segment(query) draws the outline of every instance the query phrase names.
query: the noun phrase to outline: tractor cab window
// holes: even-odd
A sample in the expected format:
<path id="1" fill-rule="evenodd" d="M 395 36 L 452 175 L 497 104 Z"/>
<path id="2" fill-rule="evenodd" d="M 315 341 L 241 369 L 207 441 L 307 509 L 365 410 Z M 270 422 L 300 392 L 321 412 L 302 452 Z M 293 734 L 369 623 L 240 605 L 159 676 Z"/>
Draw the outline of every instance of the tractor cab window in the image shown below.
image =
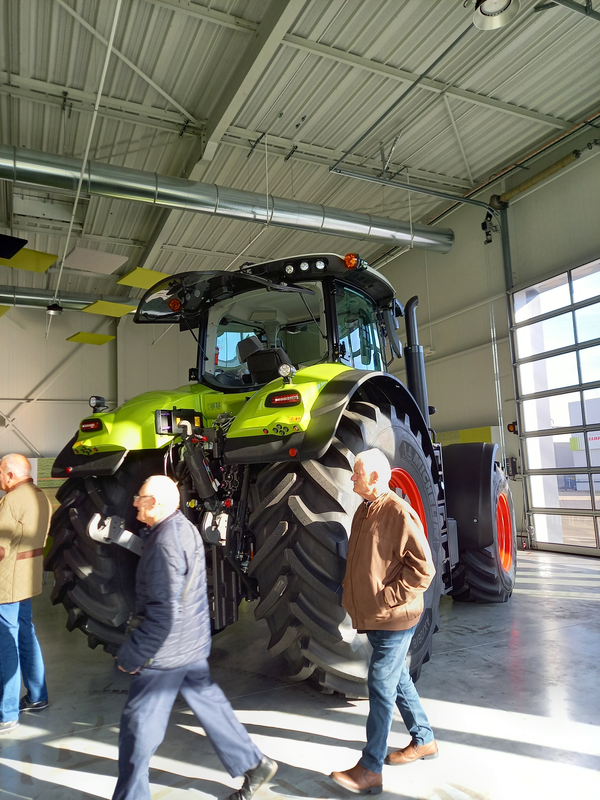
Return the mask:
<path id="1" fill-rule="evenodd" d="M 320 282 L 307 282 L 298 285 L 311 291 L 305 293 L 269 291 L 265 288 L 258 288 L 217 302 L 209 309 L 206 342 L 206 349 L 203 373 L 208 383 L 240 388 L 263 384 L 278 377 L 278 365 L 288 363 L 299 369 L 328 358 L 323 295 Z"/>
<path id="2" fill-rule="evenodd" d="M 380 332 L 377 320 L 377 311 L 375 306 L 368 298 L 348 287 L 342 287 L 336 295 L 336 302 L 340 356 L 340 362 L 356 369 L 367 370 L 384 370 L 383 352 Z"/>

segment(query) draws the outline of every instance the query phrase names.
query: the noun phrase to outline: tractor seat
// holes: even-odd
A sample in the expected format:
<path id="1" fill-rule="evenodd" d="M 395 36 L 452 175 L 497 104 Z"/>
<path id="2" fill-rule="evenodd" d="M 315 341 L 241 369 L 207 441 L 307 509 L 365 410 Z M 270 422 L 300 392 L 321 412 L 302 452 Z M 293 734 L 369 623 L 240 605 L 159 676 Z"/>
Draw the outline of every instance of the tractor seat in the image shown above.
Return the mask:
<path id="1" fill-rule="evenodd" d="M 279 376 L 278 368 L 283 364 L 287 364 L 292 365 L 291 360 L 283 348 L 279 347 L 276 347 L 254 352 L 247 356 L 246 363 L 252 379 L 253 383 L 263 384 L 275 379 Z"/>

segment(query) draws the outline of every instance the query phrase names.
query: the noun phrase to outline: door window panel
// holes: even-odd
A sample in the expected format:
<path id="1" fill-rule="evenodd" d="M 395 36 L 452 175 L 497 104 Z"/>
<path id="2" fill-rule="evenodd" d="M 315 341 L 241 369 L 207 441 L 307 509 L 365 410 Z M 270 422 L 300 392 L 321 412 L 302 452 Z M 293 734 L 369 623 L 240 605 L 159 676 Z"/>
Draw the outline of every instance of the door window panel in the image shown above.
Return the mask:
<path id="1" fill-rule="evenodd" d="M 583 392 L 583 399 L 585 410 L 585 418 L 587 424 L 600 424 L 600 389 L 592 389 Z"/>
<path id="2" fill-rule="evenodd" d="M 575 312 L 577 335 L 577 341 L 580 342 L 591 341 L 589 340 L 600 338 L 600 303 L 576 310 Z"/>
<path id="3" fill-rule="evenodd" d="M 534 507 L 545 508 L 585 509 L 589 511 L 592 507 L 589 479 L 588 474 L 564 474 L 562 475 L 533 475 L 529 477 L 532 504 Z"/>
<path id="4" fill-rule="evenodd" d="M 585 452 L 576 449 L 580 444 L 572 442 L 573 436 L 568 433 L 554 436 L 528 437 L 525 441 L 527 460 L 527 465 L 530 470 L 547 469 L 566 469 L 586 466 Z"/>
<path id="5" fill-rule="evenodd" d="M 581 350 L 579 353 L 581 368 L 581 379 L 583 383 L 595 382 L 600 380 L 600 345 Z"/>
<path id="6" fill-rule="evenodd" d="M 515 322 L 521 322 L 552 311 L 568 306 L 571 301 L 568 280 L 568 275 L 565 273 L 561 275 L 515 293 L 513 297 L 513 303 Z"/>
<path id="7" fill-rule="evenodd" d="M 570 545 L 574 547 L 596 547 L 596 538 L 594 521 L 593 517 L 562 515 L 548 515 L 535 513 L 533 516 L 536 540 L 543 543 Z"/>
<path id="8" fill-rule="evenodd" d="M 532 324 L 516 330 L 516 337 L 518 358 L 525 358 L 574 344 L 575 340 L 574 335 L 572 314 L 568 313 Z"/>
<path id="9" fill-rule="evenodd" d="M 565 394 L 524 401 L 522 404 L 524 427 L 525 432 L 575 426 L 582 424 L 581 400 L 579 392 Z"/>
<path id="10" fill-rule="evenodd" d="M 568 353 L 561 355 L 519 365 L 519 371 L 521 391 L 523 395 L 579 384 L 579 380 L 576 357 L 576 353 Z"/>
<path id="11" fill-rule="evenodd" d="M 573 294 L 573 299 L 575 303 L 600 295 L 600 260 L 596 261 L 573 270 L 572 272 Z"/>
<path id="12" fill-rule="evenodd" d="M 588 431 L 587 436 L 590 459 L 590 465 L 593 467 L 600 467 L 600 430 Z"/>
<path id="13" fill-rule="evenodd" d="M 343 287 L 342 293 L 336 296 L 336 301 L 340 355 L 341 362 L 356 369 L 369 370 L 383 370 L 382 348 L 375 307 L 372 302 L 362 295 L 351 289 Z"/>

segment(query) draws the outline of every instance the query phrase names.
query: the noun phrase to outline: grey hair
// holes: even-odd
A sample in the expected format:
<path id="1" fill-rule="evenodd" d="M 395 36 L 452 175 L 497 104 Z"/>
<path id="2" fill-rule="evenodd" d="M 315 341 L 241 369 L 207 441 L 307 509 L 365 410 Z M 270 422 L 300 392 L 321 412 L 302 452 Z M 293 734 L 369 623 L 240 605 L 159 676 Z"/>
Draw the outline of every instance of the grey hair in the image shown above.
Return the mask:
<path id="1" fill-rule="evenodd" d="M 162 475 L 153 475 L 146 480 L 143 484 L 146 488 L 147 493 L 154 497 L 158 504 L 169 514 L 174 512 L 180 505 L 180 497 L 179 490 L 176 483 L 169 477 Z"/>
<path id="2" fill-rule="evenodd" d="M 360 460 L 366 473 L 370 475 L 371 473 L 376 472 L 378 476 L 378 483 L 384 483 L 387 487 L 391 478 L 391 467 L 387 456 L 379 448 L 373 448 L 356 454 L 356 460 Z"/>
<path id="3" fill-rule="evenodd" d="M 28 459 L 20 454 L 11 453 L 5 456 L 0 463 L 4 463 L 6 472 L 11 472 L 15 478 L 20 479 L 29 477 L 31 474 L 31 465 Z"/>

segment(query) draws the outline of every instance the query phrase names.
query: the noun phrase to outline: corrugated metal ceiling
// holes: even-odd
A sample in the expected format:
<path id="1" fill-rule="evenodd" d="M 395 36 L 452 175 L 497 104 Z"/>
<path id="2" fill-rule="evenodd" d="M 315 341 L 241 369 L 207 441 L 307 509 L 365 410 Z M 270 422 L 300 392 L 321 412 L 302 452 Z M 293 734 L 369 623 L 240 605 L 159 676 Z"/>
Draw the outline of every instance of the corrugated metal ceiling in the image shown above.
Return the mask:
<path id="1" fill-rule="evenodd" d="M 330 174 L 329 169 L 375 125 L 342 164 L 377 176 L 397 138 L 386 175 L 461 194 L 600 111 L 597 76 L 600 72 L 600 23 L 561 6 L 536 13 L 537 0 L 522 0 L 519 16 L 506 28 L 486 33 L 471 26 L 473 6 L 464 7 L 462 0 L 221 0 L 129 0 L 123 3 L 90 152 L 90 159 L 259 192 L 270 194 L 404 219 L 426 221 L 447 203 L 419 194 L 404 191 Z M 0 142 L 50 153 L 83 157 L 117 0 L 0 0 Z M 166 214 L 147 206 L 103 197 L 83 198 L 84 224 L 74 231 L 70 245 L 126 255 L 129 261 L 112 277 L 90 277 L 65 269 L 61 290 L 135 297 L 135 291 L 116 285 L 115 279 L 138 265 L 165 272 L 235 266 L 243 261 L 303 252 L 346 251 L 356 245 L 339 238 L 272 228 L 177 211 Z M 0 232 L 28 237 L 28 247 L 62 255 L 68 222 L 14 212 L 11 186 L 5 183 L 0 194 Z M 0 266 L 0 285 L 55 289 L 58 270 L 40 275 Z M 71 199 L 63 195 L 17 186 L 21 195 L 45 200 L 49 209 Z M 392 112 L 381 118 L 463 33 L 462 38 Z M 206 138 L 217 146 L 213 160 L 200 160 Z M 361 255 L 372 259 L 383 249 L 373 242 L 361 248 Z M 277 28 L 278 14 L 287 23 Z"/>

